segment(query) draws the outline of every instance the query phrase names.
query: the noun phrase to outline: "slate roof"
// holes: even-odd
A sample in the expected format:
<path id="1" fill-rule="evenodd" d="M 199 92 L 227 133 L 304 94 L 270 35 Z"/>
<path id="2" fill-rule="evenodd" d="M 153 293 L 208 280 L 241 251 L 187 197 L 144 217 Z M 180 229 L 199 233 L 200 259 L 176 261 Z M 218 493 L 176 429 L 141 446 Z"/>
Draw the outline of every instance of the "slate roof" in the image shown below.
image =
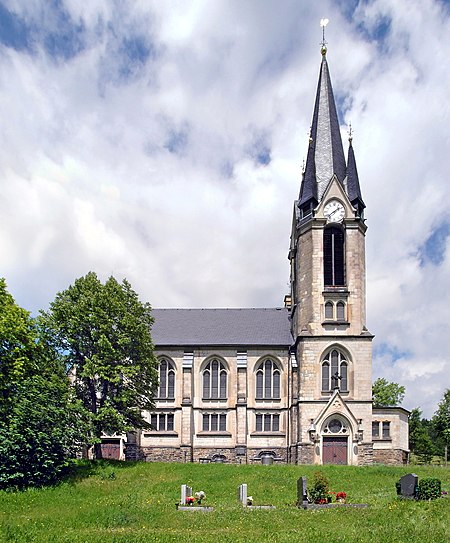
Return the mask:
<path id="1" fill-rule="evenodd" d="M 355 158 L 353 148 L 351 140 L 348 153 L 347 183 L 347 190 L 350 201 L 355 205 L 359 201 L 362 208 L 366 208 L 364 202 L 362 198 Z"/>
<path id="2" fill-rule="evenodd" d="M 309 200 L 320 201 L 323 192 L 334 173 L 342 184 L 346 175 L 346 166 L 338 118 L 326 56 L 323 53 L 311 128 L 311 134 L 304 176 L 302 182 L 299 199 L 300 207 Z"/>
<path id="3" fill-rule="evenodd" d="M 156 347 L 169 346 L 207 346 L 211 345 L 232 346 L 290 346 L 292 342 L 288 312 L 285 308 L 245 308 L 243 309 L 153 309 L 152 314 L 155 320 L 152 329 L 153 342 Z"/>

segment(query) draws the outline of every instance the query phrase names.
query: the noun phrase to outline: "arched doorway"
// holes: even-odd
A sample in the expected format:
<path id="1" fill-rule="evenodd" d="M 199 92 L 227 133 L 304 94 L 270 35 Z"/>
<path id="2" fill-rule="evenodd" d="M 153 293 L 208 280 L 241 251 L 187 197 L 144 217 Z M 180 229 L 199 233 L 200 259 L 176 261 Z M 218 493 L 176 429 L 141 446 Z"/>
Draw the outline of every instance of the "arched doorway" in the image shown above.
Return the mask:
<path id="1" fill-rule="evenodd" d="M 321 434 L 322 434 L 322 464 L 331 464 L 344 465 L 348 464 L 348 445 L 351 427 L 347 420 L 341 415 L 331 415 L 324 423 Z"/>

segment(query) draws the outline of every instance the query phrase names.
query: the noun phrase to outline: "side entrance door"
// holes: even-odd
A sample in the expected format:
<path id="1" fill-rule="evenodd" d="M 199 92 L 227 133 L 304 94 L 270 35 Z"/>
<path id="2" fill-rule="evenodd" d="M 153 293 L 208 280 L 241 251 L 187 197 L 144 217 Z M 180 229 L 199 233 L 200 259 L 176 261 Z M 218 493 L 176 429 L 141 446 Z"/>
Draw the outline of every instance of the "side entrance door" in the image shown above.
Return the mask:
<path id="1" fill-rule="evenodd" d="M 347 457 L 348 437 L 323 437 L 323 464 L 332 464 L 347 465 Z"/>
<path id="2" fill-rule="evenodd" d="M 120 444 L 119 440 L 104 440 L 101 445 L 102 453 L 102 457 L 105 459 L 113 459 L 120 460 Z"/>

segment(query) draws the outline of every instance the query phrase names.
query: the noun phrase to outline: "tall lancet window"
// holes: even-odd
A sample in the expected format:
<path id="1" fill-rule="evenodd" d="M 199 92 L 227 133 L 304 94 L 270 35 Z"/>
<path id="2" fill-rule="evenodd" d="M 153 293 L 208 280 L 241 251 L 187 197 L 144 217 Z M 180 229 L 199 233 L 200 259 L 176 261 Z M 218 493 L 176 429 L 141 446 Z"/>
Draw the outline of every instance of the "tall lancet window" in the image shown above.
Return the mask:
<path id="1" fill-rule="evenodd" d="M 348 376 L 348 362 L 344 353 L 337 349 L 332 349 L 324 358 L 322 362 L 322 373 L 321 377 L 322 385 L 322 391 L 331 391 L 337 388 L 342 392 L 348 392 Z"/>
<path id="2" fill-rule="evenodd" d="M 173 363 L 165 359 L 161 359 L 159 367 L 159 399 L 173 400 L 175 397 L 175 371 Z"/>
<path id="3" fill-rule="evenodd" d="M 256 373 L 256 399 L 280 399 L 280 371 L 277 365 L 271 359 L 266 359 L 257 366 Z"/>
<path id="4" fill-rule="evenodd" d="M 345 286 L 345 239 L 344 232 L 341 228 L 335 227 L 326 227 L 323 235 L 324 257 L 324 286 Z"/>
<path id="5" fill-rule="evenodd" d="M 227 372 L 224 363 L 215 359 L 206 365 L 203 371 L 203 399 L 227 399 Z"/>

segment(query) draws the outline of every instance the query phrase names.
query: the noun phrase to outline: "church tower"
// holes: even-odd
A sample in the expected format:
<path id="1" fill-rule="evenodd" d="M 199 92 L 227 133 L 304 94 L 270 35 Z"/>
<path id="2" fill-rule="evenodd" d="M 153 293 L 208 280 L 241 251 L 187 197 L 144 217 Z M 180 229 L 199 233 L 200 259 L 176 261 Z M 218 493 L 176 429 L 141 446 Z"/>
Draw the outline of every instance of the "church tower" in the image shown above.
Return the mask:
<path id="1" fill-rule="evenodd" d="M 347 161 L 344 152 L 326 55 L 325 41 L 321 51 L 322 57 L 307 156 L 298 199 L 295 203 L 289 257 L 291 265 L 291 321 L 296 361 L 292 367 L 291 448 L 291 461 L 320 464 L 327 463 L 362 465 L 372 462 L 372 336 L 366 328 L 366 303 L 365 236 L 367 228 L 364 218 L 365 205 L 362 197 L 350 133 Z"/>

